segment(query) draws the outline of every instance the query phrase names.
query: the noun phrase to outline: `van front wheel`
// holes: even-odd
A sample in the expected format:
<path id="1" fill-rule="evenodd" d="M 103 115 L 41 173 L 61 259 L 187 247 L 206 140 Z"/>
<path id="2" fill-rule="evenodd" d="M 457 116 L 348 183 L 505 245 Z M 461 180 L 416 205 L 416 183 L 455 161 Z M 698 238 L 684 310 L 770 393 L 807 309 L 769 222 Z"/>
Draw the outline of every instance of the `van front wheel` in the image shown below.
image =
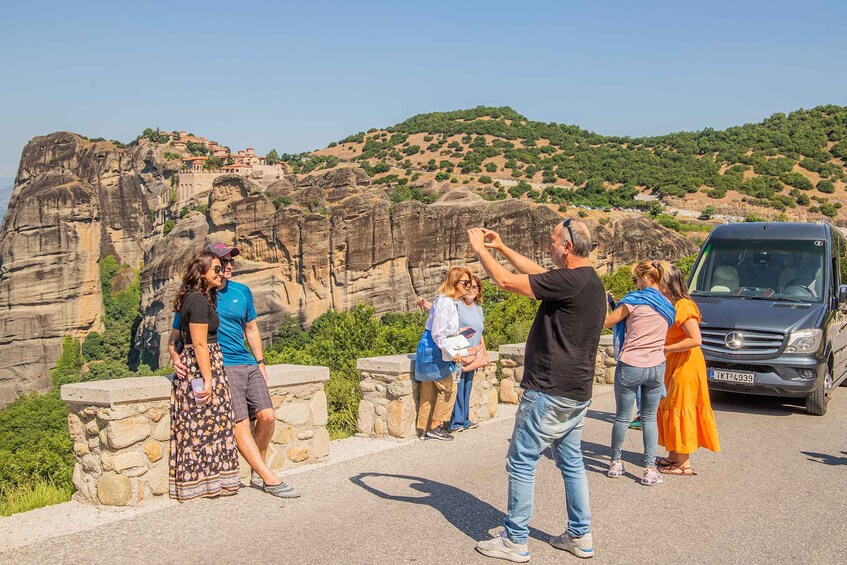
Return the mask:
<path id="1" fill-rule="evenodd" d="M 806 410 L 809 415 L 814 415 L 821 416 L 825 414 L 827 409 L 827 405 L 830 398 L 832 386 L 832 379 L 831 370 L 828 368 L 826 375 L 818 388 L 810 395 L 806 399 Z"/>

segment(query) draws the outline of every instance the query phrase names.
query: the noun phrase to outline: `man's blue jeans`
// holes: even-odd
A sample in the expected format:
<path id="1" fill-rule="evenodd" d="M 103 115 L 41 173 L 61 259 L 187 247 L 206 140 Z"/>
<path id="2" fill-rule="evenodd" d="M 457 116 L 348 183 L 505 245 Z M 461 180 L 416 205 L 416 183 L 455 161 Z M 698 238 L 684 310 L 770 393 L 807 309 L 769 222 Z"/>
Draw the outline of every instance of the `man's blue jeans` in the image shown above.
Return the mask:
<path id="1" fill-rule="evenodd" d="M 640 396 L 641 400 L 640 413 L 642 423 L 644 454 L 644 466 L 652 469 L 655 465 L 658 437 L 656 417 L 658 406 L 662 396 L 665 368 L 665 364 L 646 368 L 634 367 L 618 361 L 616 368 L 614 387 L 616 402 L 616 413 L 611 440 L 612 462 L 621 459 L 621 453 L 631 416 L 633 401 Z"/>
<path id="2" fill-rule="evenodd" d="M 528 526 L 533 512 L 535 469 L 544 450 L 551 445 L 555 461 L 564 476 L 568 519 L 567 533 L 574 537 L 579 537 L 591 531 L 591 516 L 589 504 L 589 489 L 581 448 L 583 421 L 591 401 L 580 402 L 562 397 L 548 395 L 532 390 L 526 390 L 517 411 L 514 429 L 507 458 L 507 471 L 509 476 L 508 509 L 504 524 L 509 538 L 512 542 L 522 544 L 527 542 L 529 531 Z"/>

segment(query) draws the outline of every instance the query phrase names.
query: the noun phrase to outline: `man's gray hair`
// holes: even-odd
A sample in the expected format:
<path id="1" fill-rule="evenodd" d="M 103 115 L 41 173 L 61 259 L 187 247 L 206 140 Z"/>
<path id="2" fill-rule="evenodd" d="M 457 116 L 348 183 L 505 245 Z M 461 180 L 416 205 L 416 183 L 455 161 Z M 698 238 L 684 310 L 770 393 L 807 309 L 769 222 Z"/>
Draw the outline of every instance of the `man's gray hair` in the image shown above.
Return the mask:
<path id="1" fill-rule="evenodd" d="M 560 234 L 563 238 L 571 241 L 573 246 L 573 254 L 578 257 L 587 258 L 593 248 L 592 236 L 586 223 L 582 221 L 574 219 L 570 219 L 569 228 L 565 225 L 566 220 L 561 223 L 562 227 Z"/>

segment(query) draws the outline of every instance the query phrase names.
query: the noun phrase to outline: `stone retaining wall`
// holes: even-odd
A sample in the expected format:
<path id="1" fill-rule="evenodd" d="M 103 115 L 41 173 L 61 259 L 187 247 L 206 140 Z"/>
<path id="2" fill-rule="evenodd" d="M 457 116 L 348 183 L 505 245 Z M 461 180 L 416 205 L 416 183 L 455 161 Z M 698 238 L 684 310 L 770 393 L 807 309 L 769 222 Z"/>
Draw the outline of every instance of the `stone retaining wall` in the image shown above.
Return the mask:
<path id="1" fill-rule="evenodd" d="M 388 435 L 400 438 L 412 437 L 415 432 L 415 419 L 417 403 L 417 382 L 413 379 L 415 354 L 400 355 L 359 359 L 356 365 L 361 377 L 360 385 L 362 396 L 360 403 L 357 429 L 359 434 L 375 437 Z M 493 364 L 476 372 L 470 403 L 471 421 L 481 421 L 496 415 L 497 401 L 509 404 L 517 404 L 522 394 L 520 384 L 523 376 L 525 344 L 508 344 L 500 347 L 498 352 L 488 352 Z M 613 356 L 611 335 L 601 335 L 595 366 L 595 383 L 613 384 L 616 363 Z"/>
<path id="2" fill-rule="evenodd" d="M 360 359 L 356 363 L 360 373 L 362 397 L 359 405 L 357 429 L 359 434 L 372 437 L 391 436 L 399 438 L 414 437 L 418 397 L 418 384 L 414 379 L 415 354 L 407 354 Z M 476 370 L 469 405 L 470 421 L 483 421 L 495 416 L 497 409 L 497 383 L 496 364 L 499 356 L 497 352 L 488 352 L 492 363 L 488 367 Z"/>
<path id="3" fill-rule="evenodd" d="M 170 400 L 171 382 L 169 377 L 135 377 L 106 381 L 97 381 L 64 385 L 61 390 L 61 397 L 69 406 L 68 424 L 76 458 L 72 480 L 77 490 L 73 498 L 86 503 L 116 506 L 136 506 L 154 498 L 168 495 L 168 458 L 170 434 Z M 276 429 L 267 455 L 270 467 L 277 471 L 324 460 L 329 456 L 329 436 L 327 430 L 327 399 L 322 386 L 329 378 L 328 368 L 288 365 L 268 366 L 269 388 L 276 415 Z M 249 480 L 250 467 L 240 458 L 242 480 Z"/>

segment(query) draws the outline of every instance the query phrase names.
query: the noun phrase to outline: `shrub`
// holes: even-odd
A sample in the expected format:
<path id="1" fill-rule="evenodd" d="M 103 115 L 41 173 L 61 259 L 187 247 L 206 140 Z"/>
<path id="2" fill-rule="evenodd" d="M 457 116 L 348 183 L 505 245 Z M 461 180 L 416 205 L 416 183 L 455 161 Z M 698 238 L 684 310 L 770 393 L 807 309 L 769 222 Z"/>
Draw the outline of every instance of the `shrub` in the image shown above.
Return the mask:
<path id="1" fill-rule="evenodd" d="M 179 216 L 181 219 L 188 215 L 189 211 L 188 207 L 182 207 L 179 212 Z"/>
<path id="2" fill-rule="evenodd" d="M 838 213 L 838 209 L 834 205 L 830 203 L 826 203 L 821 205 L 819 209 L 820 213 L 828 217 L 836 217 Z"/>
<path id="3" fill-rule="evenodd" d="M 494 162 L 490 162 L 485 165 L 485 168 L 486 172 L 492 173 L 497 171 L 497 166 Z"/>
<path id="4" fill-rule="evenodd" d="M 494 181 L 493 180 L 490 176 L 482 175 L 478 179 L 481 184 L 490 184 Z"/>
<path id="5" fill-rule="evenodd" d="M 175 222 L 173 220 L 169 219 L 170 220 L 166 220 L 163 226 L 163 235 L 167 235 L 169 233 L 173 230 L 175 226 Z"/>
<path id="6" fill-rule="evenodd" d="M 681 232 L 681 224 L 679 220 L 672 216 L 667 214 L 659 214 L 655 219 L 656 222 L 665 227 L 674 231 Z"/>
<path id="7" fill-rule="evenodd" d="M 833 182 L 829 180 L 822 180 L 817 183 L 816 188 L 821 192 L 825 193 L 830 194 L 835 192 L 835 186 Z"/>
<path id="8" fill-rule="evenodd" d="M 716 215 L 716 211 L 715 207 L 711 205 L 707 205 L 701 213 L 700 217 L 707 220 L 712 218 Z"/>

